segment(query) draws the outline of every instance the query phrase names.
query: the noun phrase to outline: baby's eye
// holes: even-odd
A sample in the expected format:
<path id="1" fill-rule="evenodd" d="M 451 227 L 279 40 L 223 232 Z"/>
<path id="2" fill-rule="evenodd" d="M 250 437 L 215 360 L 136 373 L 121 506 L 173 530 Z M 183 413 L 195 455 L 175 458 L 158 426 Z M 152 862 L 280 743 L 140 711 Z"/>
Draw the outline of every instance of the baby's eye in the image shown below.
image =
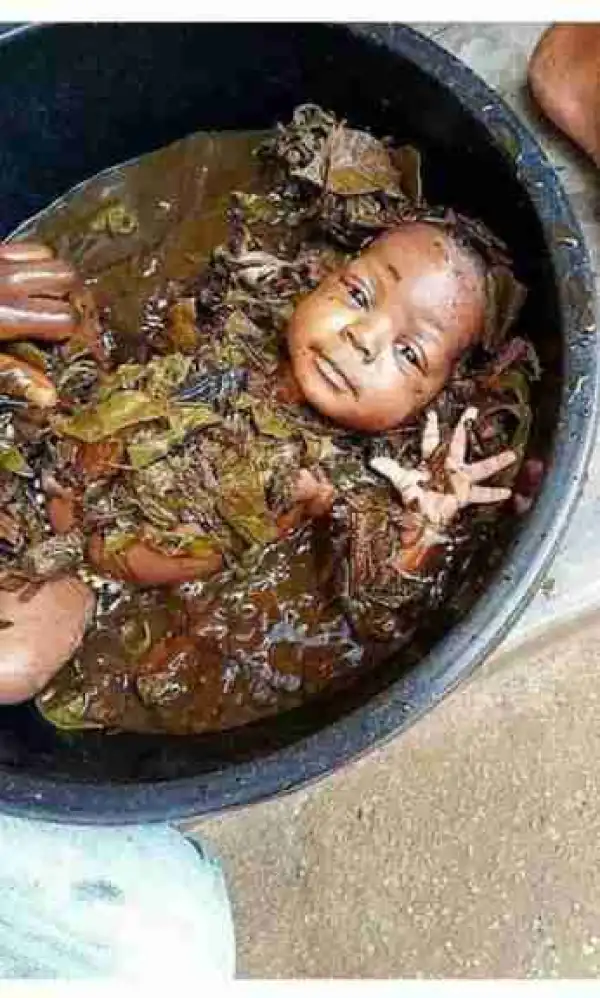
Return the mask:
<path id="1" fill-rule="evenodd" d="M 371 303 L 370 296 L 367 290 L 362 284 L 350 279 L 343 277 L 342 282 L 348 292 L 349 296 L 357 307 L 366 310 L 370 308 Z"/>
<path id="2" fill-rule="evenodd" d="M 406 343 L 397 343 L 395 346 L 396 355 L 406 361 L 417 369 L 421 371 L 423 370 L 421 359 L 414 347 Z"/>

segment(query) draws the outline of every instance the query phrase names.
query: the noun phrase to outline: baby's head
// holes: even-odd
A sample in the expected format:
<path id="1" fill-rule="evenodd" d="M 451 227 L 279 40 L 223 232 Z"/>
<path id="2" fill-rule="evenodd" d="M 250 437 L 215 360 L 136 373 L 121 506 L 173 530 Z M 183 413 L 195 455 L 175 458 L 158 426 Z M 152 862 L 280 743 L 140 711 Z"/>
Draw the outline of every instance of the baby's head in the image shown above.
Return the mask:
<path id="1" fill-rule="evenodd" d="M 339 424 L 364 431 L 382 431 L 395 427 L 424 409 L 445 385 L 461 355 L 482 338 L 486 307 L 486 268 L 483 258 L 462 239 L 453 227 L 438 222 L 416 221 L 405 223 L 377 239 L 348 265 L 331 275 L 298 304 L 288 328 L 288 343 L 294 374 L 307 400 L 320 412 Z"/>

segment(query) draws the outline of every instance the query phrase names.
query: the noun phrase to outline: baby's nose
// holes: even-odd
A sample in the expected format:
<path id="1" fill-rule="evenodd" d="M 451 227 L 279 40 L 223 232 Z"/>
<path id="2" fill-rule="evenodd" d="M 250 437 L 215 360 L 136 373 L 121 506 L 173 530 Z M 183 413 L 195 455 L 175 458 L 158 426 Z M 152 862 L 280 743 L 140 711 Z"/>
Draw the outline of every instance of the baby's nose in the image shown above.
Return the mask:
<path id="1" fill-rule="evenodd" d="M 366 363 L 374 361 L 390 340 L 391 326 L 388 318 L 384 315 L 379 316 L 371 316 L 367 319 L 349 324 L 343 331 L 345 336 L 355 350 L 360 353 Z"/>

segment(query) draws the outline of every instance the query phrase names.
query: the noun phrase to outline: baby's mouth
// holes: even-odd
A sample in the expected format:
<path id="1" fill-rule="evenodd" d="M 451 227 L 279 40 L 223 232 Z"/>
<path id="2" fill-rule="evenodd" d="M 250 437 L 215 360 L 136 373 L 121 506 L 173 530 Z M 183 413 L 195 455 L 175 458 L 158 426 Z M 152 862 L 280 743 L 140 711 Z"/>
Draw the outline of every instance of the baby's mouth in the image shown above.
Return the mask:
<path id="1" fill-rule="evenodd" d="M 349 391 L 356 397 L 358 393 L 355 387 L 342 370 L 335 362 L 325 355 L 319 352 L 315 352 L 315 365 L 319 373 L 328 383 L 332 387 L 339 393 L 345 394 Z"/>

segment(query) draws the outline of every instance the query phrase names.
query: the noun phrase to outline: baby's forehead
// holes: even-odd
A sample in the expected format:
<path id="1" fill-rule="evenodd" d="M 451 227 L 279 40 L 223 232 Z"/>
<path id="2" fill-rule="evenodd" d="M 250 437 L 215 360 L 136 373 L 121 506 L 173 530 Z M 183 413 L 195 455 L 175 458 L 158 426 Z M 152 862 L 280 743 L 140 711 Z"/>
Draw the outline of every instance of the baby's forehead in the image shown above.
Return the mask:
<path id="1" fill-rule="evenodd" d="M 418 281 L 426 275 L 435 280 L 467 288 L 478 297 L 482 294 L 485 281 L 485 269 L 476 255 L 456 237 L 450 229 L 434 222 L 413 222 L 399 226 L 379 237 L 354 260 L 356 266 L 363 267 L 374 275 L 383 275 L 388 285 L 390 278 L 396 278 L 390 283 L 400 286 Z"/>
<path id="2" fill-rule="evenodd" d="M 451 256 L 461 255 L 465 252 L 456 238 L 445 228 L 438 224 L 422 222 L 413 222 L 405 224 L 387 232 L 373 241 L 360 256 L 368 260 L 384 259 L 394 261 L 394 259 L 401 261 L 407 258 L 414 259 L 417 254 L 424 262 L 447 263 Z"/>

